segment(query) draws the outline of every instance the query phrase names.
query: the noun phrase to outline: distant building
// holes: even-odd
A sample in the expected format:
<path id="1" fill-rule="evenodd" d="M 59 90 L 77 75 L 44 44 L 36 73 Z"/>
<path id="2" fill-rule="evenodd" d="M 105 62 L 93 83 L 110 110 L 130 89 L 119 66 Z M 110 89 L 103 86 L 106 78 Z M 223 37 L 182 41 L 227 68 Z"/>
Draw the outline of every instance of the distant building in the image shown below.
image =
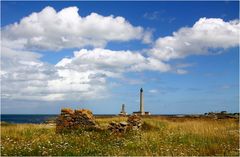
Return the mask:
<path id="1" fill-rule="evenodd" d="M 140 111 L 137 112 L 133 112 L 133 114 L 142 115 L 150 115 L 150 112 L 145 112 L 144 109 L 144 99 L 143 90 L 141 87 L 140 92 Z"/>
<path id="2" fill-rule="evenodd" d="M 124 115 L 128 115 L 127 114 L 125 110 L 125 104 L 122 104 L 121 112 L 118 114 L 122 116 Z"/>
<path id="3" fill-rule="evenodd" d="M 227 114 L 227 111 L 222 111 L 219 113 L 223 114 Z"/>

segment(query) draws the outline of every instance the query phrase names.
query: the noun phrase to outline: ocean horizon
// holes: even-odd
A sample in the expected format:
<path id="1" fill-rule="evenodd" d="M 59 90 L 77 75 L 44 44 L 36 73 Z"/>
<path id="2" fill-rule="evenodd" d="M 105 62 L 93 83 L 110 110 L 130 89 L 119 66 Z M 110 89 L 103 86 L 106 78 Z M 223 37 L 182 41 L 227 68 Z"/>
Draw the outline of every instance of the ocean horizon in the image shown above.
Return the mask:
<path id="1" fill-rule="evenodd" d="M 56 118 L 59 114 L 1 114 L 1 122 L 14 123 L 21 123 L 19 124 L 25 123 L 29 123 L 38 124 L 43 123 L 49 120 Z M 110 117 L 118 115 L 119 114 L 94 114 L 94 116 L 99 117 Z M 187 114 L 155 114 L 150 116 L 170 116 L 185 115 L 189 115 Z"/>

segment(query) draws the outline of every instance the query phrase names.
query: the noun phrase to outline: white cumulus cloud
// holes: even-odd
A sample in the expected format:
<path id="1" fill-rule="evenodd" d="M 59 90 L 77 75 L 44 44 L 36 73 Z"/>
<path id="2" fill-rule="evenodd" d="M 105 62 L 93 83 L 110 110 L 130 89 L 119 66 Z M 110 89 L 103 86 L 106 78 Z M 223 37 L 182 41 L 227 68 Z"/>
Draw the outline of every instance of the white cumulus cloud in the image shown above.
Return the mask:
<path id="1" fill-rule="evenodd" d="M 120 50 L 116 51 L 104 48 L 82 49 L 86 46 L 102 47 L 109 41 L 128 41 L 134 39 L 138 39 L 150 44 L 152 40 L 151 34 L 144 31 L 142 27 L 135 27 L 122 17 L 107 16 L 107 17 L 94 13 L 82 18 L 78 13 L 78 7 L 73 7 L 65 8 L 58 12 L 51 7 L 47 7 L 40 12 L 32 14 L 24 18 L 18 23 L 6 26 L 2 28 L 1 57 L 1 67 L 2 99 L 19 100 L 44 100 L 48 101 L 65 100 L 76 100 L 94 98 L 92 99 L 100 98 L 107 94 L 109 82 L 107 78 L 123 79 L 124 73 L 131 72 L 153 71 L 160 72 L 174 72 L 178 74 L 185 74 L 189 72 L 184 69 L 190 65 L 184 64 L 173 67 L 169 61 L 173 59 L 179 59 L 191 55 L 198 55 L 207 54 L 220 49 L 225 49 L 239 45 L 239 30 L 240 26 L 238 20 L 226 22 L 221 19 L 212 19 L 202 18 L 191 27 L 184 27 L 170 36 L 157 38 L 154 46 L 149 50 L 147 54 L 126 50 Z M 73 57 L 64 57 L 55 65 L 41 61 L 41 54 L 32 51 L 33 49 L 54 50 L 58 51 L 65 48 L 81 48 L 77 51 L 73 52 Z M 156 90 L 150 90 L 149 93 L 156 93 Z M 131 82 L 136 83 L 135 79 Z"/>
<path id="2" fill-rule="evenodd" d="M 151 32 L 145 31 L 142 27 L 138 26 L 134 26 L 131 24 L 124 18 L 120 16 L 103 16 L 96 13 L 92 13 L 85 17 L 80 16 L 78 12 L 80 10 L 76 7 L 70 7 L 62 9 L 58 12 L 52 7 L 48 6 L 39 12 L 35 12 L 21 19 L 20 22 L 5 26 L 2 30 L 2 42 L 9 47 L 15 47 L 23 49 L 52 50 L 59 50 L 67 48 L 81 48 L 86 46 L 99 47 L 103 47 L 110 41 L 127 41 L 135 39 L 139 40 L 143 40 L 143 42 L 148 43 L 150 42 Z"/>
<path id="3" fill-rule="evenodd" d="M 106 91 L 106 85 L 105 76 L 98 75 L 93 71 L 85 70 L 84 71 L 64 68 L 59 68 L 56 66 L 41 61 L 40 58 L 42 56 L 37 53 L 29 51 L 24 51 L 9 49 L 11 48 L 2 47 L 1 70 L 1 96 L 3 99 L 16 100 L 39 100 L 46 101 L 69 100 L 76 100 L 92 98 L 99 98 L 103 96 L 96 94 Z"/>
<path id="4" fill-rule="evenodd" d="M 65 68 L 78 69 L 78 71 L 93 70 L 97 71 L 104 74 L 105 75 L 111 77 L 119 76 L 119 74 L 123 73 L 123 72 L 151 70 L 156 71 L 165 72 L 170 70 L 171 69 L 170 65 L 167 64 L 153 58 L 146 57 L 140 54 L 140 53 L 129 51 L 116 51 L 105 49 L 97 48 L 92 50 L 82 49 L 79 51 L 75 51 L 74 53 L 74 57 L 72 58 L 64 58 L 59 62 L 58 62 L 56 66 L 60 68 Z"/>
<path id="5" fill-rule="evenodd" d="M 172 36 L 161 37 L 156 40 L 155 45 L 150 51 L 150 55 L 157 58 L 161 60 L 167 61 L 173 59 L 183 58 L 190 55 L 201 55 L 219 52 L 223 49 L 239 46 L 239 35 L 240 25 L 239 20 L 235 20 L 226 22 L 219 18 L 201 18 L 191 27 L 184 27 L 176 32 L 174 32 Z"/>
<path id="6" fill-rule="evenodd" d="M 2 47 L 2 60 L 1 64 L 2 98 L 13 100 L 19 99 L 24 100 L 42 100 L 46 101 L 69 100 L 76 100 L 94 98 L 101 98 L 107 95 L 107 91 L 108 85 L 107 78 L 123 79 L 123 73 L 150 70 L 164 72 L 171 69 L 170 65 L 164 63 L 160 61 L 151 58 L 145 57 L 139 53 L 128 51 L 112 51 L 112 50 L 96 48 L 91 50 L 83 49 L 74 52 L 74 56 L 71 58 L 64 58 L 54 65 L 43 62 L 40 60 L 41 56 L 37 53 L 29 51 L 14 50 L 6 47 Z"/>

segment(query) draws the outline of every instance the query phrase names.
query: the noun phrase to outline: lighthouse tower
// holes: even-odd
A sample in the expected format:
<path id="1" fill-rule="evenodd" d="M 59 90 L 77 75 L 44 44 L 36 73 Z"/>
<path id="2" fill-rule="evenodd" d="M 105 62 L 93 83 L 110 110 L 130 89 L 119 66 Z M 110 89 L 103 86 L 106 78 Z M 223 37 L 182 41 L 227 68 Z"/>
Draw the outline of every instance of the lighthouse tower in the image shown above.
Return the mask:
<path id="1" fill-rule="evenodd" d="M 140 113 L 141 115 L 145 115 L 144 108 L 144 101 L 143 90 L 141 87 L 140 92 Z"/>
<path id="2" fill-rule="evenodd" d="M 133 112 L 133 114 L 138 115 L 150 115 L 150 112 L 145 112 L 144 109 L 144 99 L 143 90 L 141 87 L 140 92 L 140 110 L 136 112 Z"/>
<path id="3" fill-rule="evenodd" d="M 118 114 L 122 116 L 127 115 L 126 111 L 125 110 L 125 104 L 122 104 L 121 112 Z"/>

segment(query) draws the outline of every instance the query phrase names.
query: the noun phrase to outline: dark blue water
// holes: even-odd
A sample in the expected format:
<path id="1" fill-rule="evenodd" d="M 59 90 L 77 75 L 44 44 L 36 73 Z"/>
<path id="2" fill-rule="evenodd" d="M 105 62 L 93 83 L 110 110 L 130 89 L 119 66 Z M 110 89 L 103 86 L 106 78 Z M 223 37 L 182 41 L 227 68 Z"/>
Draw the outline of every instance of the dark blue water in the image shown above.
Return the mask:
<path id="1" fill-rule="evenodd" d="M 59 115 L 53 114 L 48 115 L 34 114 L 2 114 L 1 117 L 1 121 L 7 122 L 10 123 L 34 123 L 38 124 L 39 123 L 43 123 L 50 119 L 54 119 Z M 100 114 L 102 115 L 95 115 L 93 116 L 100 117 L 112 117 L 116 115 L 106 115 Z"/>
<path id="2" fill-rule="evenodd" d="M 7 122 L 10 123 L 34 123 L 39 124 L 37 123 L 42 123 L 46 122 L 46 121 L 51 119 L 55 119 L 58 115 L 54 114 L 47 115 L 35 114 L 15 114 L 17 115 L 13 114 L 2 114 L 1 117 L 1 121 Z M 98 114 L 93 116 L 98 117 L 113 117 L 117 115 L 111 114 L 112 115 L 108 114 Z M 164 116 L 178 116 L 176 115 L 161 115 Z M 161 116 L 159 115 L 150 115 L 153 116 Z"/>
<path id="3" fill-rule="evenodd" d="M 10 123 L 44 123 L 46 121 L 50 119 L 56 118 L 58 116 L 56 115 L 35 115 L 37 114 L 31 115 L 32 114 L 20 115 L 6 114 L 2 114 L 1 117 L 1 121 L 7 122 Z"/>

